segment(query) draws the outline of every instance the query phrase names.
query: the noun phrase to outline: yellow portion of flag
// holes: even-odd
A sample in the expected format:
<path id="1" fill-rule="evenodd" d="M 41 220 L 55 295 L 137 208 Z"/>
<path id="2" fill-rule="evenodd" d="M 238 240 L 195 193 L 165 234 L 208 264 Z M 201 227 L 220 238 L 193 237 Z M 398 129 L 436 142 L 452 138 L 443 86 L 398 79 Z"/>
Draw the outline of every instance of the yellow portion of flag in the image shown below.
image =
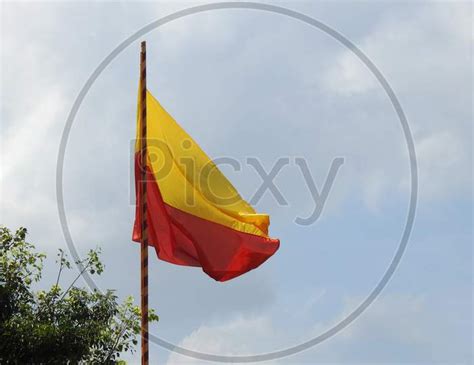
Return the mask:
<path id="1" fill-rule="evenodd" d="M 167 112 L 148 90 L 147 92 L 147 148 L 148 154 L 147 165 L 151 168 L 165 203 L 173 207 L 207 220 L 223 225 L 242 232 L 268 237 L 269 216 L 265 214 L 257 214 L 250 204 L 243 199 L 229 181 L 199 146 L 178 124 Z M 137 119 L 137 135 L 136 152 L 140 151 L 139 142 L 141 127 L 140 116 L 138 112 Z M 141 110 L 139 103 L 137 110 Z"/>

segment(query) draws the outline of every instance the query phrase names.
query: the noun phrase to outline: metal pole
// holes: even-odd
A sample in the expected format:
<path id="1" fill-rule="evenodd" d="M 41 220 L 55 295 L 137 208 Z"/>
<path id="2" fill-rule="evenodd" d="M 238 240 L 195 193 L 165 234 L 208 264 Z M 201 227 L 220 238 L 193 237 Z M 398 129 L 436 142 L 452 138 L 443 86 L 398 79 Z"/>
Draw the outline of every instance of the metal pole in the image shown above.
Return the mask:
<path id="1" fill-rule="evenodd" d="M 140 251 L 141 255 L 141 365 L 149 365 L 149 348 L 148 325 L 148 240 L 147 217 L 147 178 L 146 174 L 147 158 L 147 119 L 146 96 L 146 41 L 141 42 L 140 65 L 140 83 L 141 125 L 140 153 L 141 191 L 140 207 L 141 213 L 141 247 Z"/>

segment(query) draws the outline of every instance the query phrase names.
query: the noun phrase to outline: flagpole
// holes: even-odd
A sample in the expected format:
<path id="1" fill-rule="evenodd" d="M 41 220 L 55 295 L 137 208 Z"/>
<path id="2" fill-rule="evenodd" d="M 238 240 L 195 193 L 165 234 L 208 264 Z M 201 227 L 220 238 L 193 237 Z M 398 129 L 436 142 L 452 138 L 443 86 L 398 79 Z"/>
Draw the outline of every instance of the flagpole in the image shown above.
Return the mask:
<path id="1" fill-rule="evenodd" d="M 140 66 L 140 89 L 141 121 L 141 136 L 140 140 L 141 152 L 140 160 L 141 172 L 141 197 L 140 201 L 141 219 L 141 243 L 140 247 L 141 265 L 141 365 L 149 365 L 148 309 L 148 240 L 147 217 L 147 206 L 146 201 L 147 195 L 146 178 L 147 142 L 146 136 L 147 124 L 146 93 L 146 41 L 141 41 Z"/>

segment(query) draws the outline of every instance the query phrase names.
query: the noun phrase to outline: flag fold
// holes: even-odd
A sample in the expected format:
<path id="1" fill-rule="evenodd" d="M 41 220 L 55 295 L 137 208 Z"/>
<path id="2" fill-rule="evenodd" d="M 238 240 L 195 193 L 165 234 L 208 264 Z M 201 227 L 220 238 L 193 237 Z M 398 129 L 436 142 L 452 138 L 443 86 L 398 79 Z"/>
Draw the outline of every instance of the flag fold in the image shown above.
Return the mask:
<path id="1" fill-rule="evenodd" d="M 258 267 L 279 249 L 279 240 L 268 237 L 269 216 L 265 214 L 257 214 L 250 204 L 246 202 L 223 174 L 199 146 L 178 124 L 165 110 L 148 90 L 146 99 L 147 115 L 147 160 L 142 164 L 140 150 L 140 134 L 141 126 L 140 113 L 137 113 L 137 134 L 135 150 L 135 181 L 137 206 L 132 240 L 139 242 L 141 238 L 140 224 L 141 220 L 140 202 L 141 196 L 141 168 L 146 169 L 146 199 L 149 245 L 154 247 L 158 256 L 161 260 L 180 265 L 202 267 L 203 271 L 217 281 L 227 281 Z"/>

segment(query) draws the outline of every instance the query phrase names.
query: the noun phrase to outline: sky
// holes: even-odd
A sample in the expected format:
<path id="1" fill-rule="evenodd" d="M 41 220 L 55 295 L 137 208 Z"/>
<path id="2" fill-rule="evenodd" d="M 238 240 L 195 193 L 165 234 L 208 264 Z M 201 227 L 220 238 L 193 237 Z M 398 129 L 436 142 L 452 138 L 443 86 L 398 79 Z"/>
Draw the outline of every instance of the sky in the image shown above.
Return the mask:
<path id="1" fill-rule="evenodd" d="M 249 201 L 262 184 L 262 177 L 248 161 L 255 157 L 268 174 L 280 158 L 288 159 L 273 181 L 287 203 L 282 205 L 268 189 L 255 204 L 256 211 L 271 214 L 270 234 L 281 239 L 281 249 L 260 268 L 227 283 L 216 283 L 197 268 L 178 267 L 158 260 L 150 250 L 150 304 L 160 316 L 160 322 L 151 326 L 150 333 L 189 350 L 220 355 L 254 355 L 277 351 L 307 341 L 335 325 L 360 304 L 379 282 L 396 253 L 407 217 L 410 194 L 409 156 L 401 125 L 387 95 L 374 76 L 351 51 L 320 30 L 280 15 L 249 9 L 209 11 L 173 21 L 145 35 L 148 53 L 148 89 L 212 158 L 232 157 L 242 166 L 238 172 L 226 164 L 220 168 Z M 472 360 L 472 167 L 472 5 L 468 2 L 305 2 L 273 3 L 311 16 L 343 34 L 366 54 L 390 84 L 405 111 L 415 145 L 419 177 L 418 202 L 414 226 L 405 254 L 391 280 L 373 304 L 346 329 L 313 348 L 269 364 L 331 363 L 336 364 L 386 363 L 433 364 L 470 364 Z M 67 249 L 59 220 L 56 199 L 56 166 L 60 141 L 70 108 L 90 74 L 119 43 L 148 23 L 172 13 L 204 2 L 34 2 L 1 2 L 1 200 L 0 223 L 12 229 L 27 226 L 31 243 L 47 255 L 43 285 L 50 284 L 58 271 L 53 258 L 59 248 Z M 134 206 L 132 164 L 138 78 L 139 44 L 137 40 L 118 55 L 96 79 L 77 113 L 66 148 L 63 181 L 66 215 L 75 246 L 81 255 L 100 245 L 106 272 L 95 281 L 100 289 L 115 288 L 118 295 L 139 297 L 139 248 L 131 240 Z M 309 218 L 316 204 L 298 162 L 304 159 L 314 185 L 321 191 L 335 159 L 342 159 L 318 219 L 310 225 L 298 225 L 296 218 Z M 208 363 L 174 353 L 151 343 L 151 362 L 170 365 Z M 130 364 L 139 363 L 139 353 L 124 356 Z"/>

